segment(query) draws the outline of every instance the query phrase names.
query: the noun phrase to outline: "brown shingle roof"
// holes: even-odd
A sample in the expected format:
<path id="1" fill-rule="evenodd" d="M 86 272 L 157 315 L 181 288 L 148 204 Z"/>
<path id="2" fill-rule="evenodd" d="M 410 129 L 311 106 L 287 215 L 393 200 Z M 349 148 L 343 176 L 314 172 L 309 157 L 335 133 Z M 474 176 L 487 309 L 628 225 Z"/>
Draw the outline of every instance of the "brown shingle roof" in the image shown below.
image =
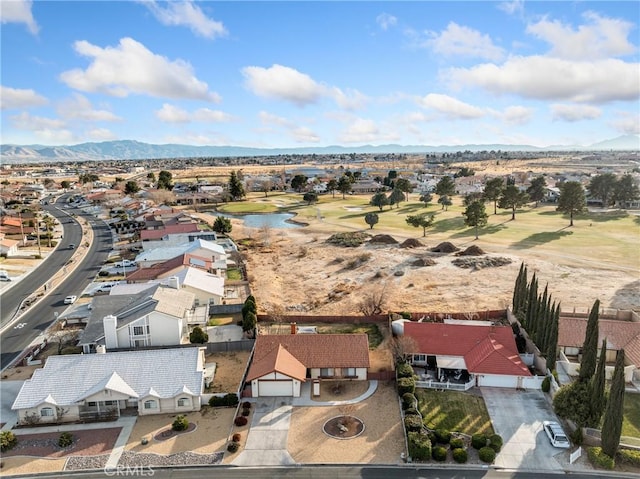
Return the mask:
<path id="1" fill-rule="evenodd" d="M 306 367 L 280 344 L 258 362 L 253 363 L 247 377 L 247 381 L 259 378 L 275 371 L 304 382 L 306 375 Z"/>

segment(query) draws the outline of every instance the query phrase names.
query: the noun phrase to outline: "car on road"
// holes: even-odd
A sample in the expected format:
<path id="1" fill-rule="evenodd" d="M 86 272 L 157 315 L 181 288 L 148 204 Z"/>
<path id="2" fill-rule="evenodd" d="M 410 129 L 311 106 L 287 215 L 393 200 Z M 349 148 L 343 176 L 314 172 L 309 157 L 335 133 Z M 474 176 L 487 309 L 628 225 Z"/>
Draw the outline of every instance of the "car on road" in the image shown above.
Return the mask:
<path id="1" fill-rule="evenodd" d="M 570 442 L 568 438 L 560 424 L 554 421 L 543 421 L 543 428 L 551 443 L 553 447 L 562 448 L 570 448 Z"/>
<path id="2" fill-rule="evenodd" d="M 71 243 L 73 244 L 70 244 L 68 248 L 71 249 L 71 250 L 75 248 L 75 244 Z"/>
<path id="3" fill-rule="evenodd" d="M 73 304 L 77 300 L 77 296 L 73 295 L 71 295 L 64 298 L 64 304 Z"/>
<path id="4" fill-rule="evenodd" d="M 11 279 L 9 276 L 7 271 L 1 270 L 0 271 L 0 281 L 11 281 Z"/>

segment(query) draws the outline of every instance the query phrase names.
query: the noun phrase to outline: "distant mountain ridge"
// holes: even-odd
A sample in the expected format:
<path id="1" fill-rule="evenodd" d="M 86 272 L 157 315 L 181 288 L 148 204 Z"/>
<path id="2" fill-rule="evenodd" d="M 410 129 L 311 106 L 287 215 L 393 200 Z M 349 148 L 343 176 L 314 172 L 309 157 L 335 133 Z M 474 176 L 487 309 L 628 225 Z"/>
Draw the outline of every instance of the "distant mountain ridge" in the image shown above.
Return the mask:
<path id="1" fill-rule="evenodd" d="M 0 145 L 0 158 L 2 163 L 30 163 L 52 161 L 140 160 L 149 159 L 191 157 L 234 157 L 306 154 L 320 154 L 405 153 L 409 154 L 424 153 L 450 153 L 460 151 L 550 151 L 640 150 L 640 135 L 624 135 L 619 137 L 584 146 L 576 145 L 540 147 L 529 145 L 488 144 L 444 145 L 433 146 L 425 145 L 365 145 L 350 147 L 337 145 L 320 147 L 284 148 L 256 148 L 236 146 L 203 146 L 172 144 L 150 144 L 132 140 L 126 140 L 83 143 L 74 145 L 56 146 L 34 145 Z"/>

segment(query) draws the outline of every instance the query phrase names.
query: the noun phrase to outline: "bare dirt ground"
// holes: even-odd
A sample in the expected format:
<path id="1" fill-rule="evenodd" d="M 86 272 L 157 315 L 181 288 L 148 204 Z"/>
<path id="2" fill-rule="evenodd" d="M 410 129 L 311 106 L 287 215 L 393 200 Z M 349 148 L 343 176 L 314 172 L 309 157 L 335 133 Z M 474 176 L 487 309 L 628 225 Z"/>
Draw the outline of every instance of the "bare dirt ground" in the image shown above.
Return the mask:
<path id="1" fill-rule="evenodd" d="M 236 352 L 220 353 L 211 354 L 206 357 L 206 363 L 216 363 L 216 369 L 212 387 L 206 392 L 215 393 L 220 393 L 222 392 L 229 393 L 238 391 L 243 374 L 247 366 L 250 352 L 246 351 L 240 351 Z"/>

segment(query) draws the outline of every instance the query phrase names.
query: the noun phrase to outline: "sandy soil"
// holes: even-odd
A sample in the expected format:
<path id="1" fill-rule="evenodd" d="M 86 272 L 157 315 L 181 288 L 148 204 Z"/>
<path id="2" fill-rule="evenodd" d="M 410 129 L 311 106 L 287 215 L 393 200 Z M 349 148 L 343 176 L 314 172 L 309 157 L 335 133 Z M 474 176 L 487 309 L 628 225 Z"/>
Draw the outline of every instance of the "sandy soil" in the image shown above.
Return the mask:
<path id="1" fill-rule="evenodd" d="M 213 393 L 228 392 L 234 392 L 238 391 L 245 370 L 247 366 L 250 353 L 249 351 L 237 351 L 239 352 L 219 353 L 211 354 L 206 357 L 206 363 L 216 363 L 216 369 L 212 387 L 207 392 Z"/>
<path id="2" fill-rule="evenodd" d="M 22 457 L 3 457 L 2 462 L 2 475 L 36 474 L 37 473 L 54 472 L 63 471 L 65 465 L 66 459 L 45 459 L 30 457 Z"/>
<path id="3" fill-rule="evenodd" d="M 42 365 L 36 365 L 34 366 L 23 366 L 12 368 L 7 369 L 2 372 L 1 378 L 4 380 L 23 380 L 30 379 L 36 369 L 42 368 Z"/>

